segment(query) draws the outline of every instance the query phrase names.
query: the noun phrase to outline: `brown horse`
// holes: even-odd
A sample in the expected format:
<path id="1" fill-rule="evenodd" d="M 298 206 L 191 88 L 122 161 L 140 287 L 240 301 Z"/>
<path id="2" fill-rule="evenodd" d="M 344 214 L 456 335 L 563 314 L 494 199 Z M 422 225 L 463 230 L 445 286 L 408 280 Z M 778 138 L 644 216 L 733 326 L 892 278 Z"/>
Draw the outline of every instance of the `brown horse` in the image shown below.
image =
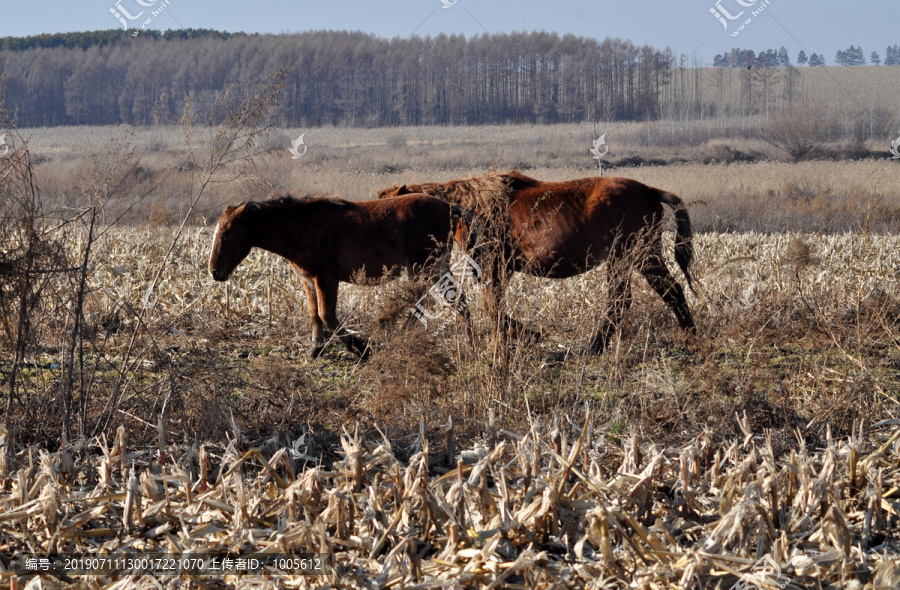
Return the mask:
<path id="1" fill-rule="evenodd" d="M 336 334 L 350 351 L 365 358 L 368 353 L 366 341 L 341 328 L 336 313 L 339 282 L 356 282 L 357 278 L 376 279 L 383 277 L 385 272 L 396 278 L 404 268 L 410 277 L 416 272 L 427 271 L 434 279 L 447 272 L 456 225 L 467 215 L 462 209 L 431 197 L 419 194 L 386 201 L 353 202 L 334 198 L 280 198 L 263 202 L 250 202 L 233 207 L 227 207 L 217 222 L 208 269 L 215 281 L 225 281 L 254 246 L 278 254 L 289 261 L 293 270 L 301 279 L 305 290 L 309 314 L 312 320 L 314 345 L 309 354 L 316 358 L 324 349 L 326 328 Z M 468 310 L 463 303 L 461 311 L 465 316 Z"/>
<path id="2" fill-rule="evenodd" d="M 558 182 L 542 182 L 513 171 L 505 173 L 439 183 L 396 186 L 378 192 L 379 199 L 412 193 L 425 193 L 476 212 L 476 222 L 492 230 L 492 237 L 502 245 L 508 269 L 551 278 L 568 278 L 587 271 L 607 260 L 610 286 L 610 312 L 590 343 L 591 351 L 602 352 L 630 302 L 630 270 L 635 267 L 672 310 L 681 328 L 694 331 L 695 325 L 682 288 L 670 273 L 663 259 L 662 237 L 663 204 L 673 207 L 676 224 L 675 259 L 692 288 L 692 280 L 688 269 L 693 257 L 690 217 L 680 197 L 627 178 L 589 178 Z M 490 283 L 487 303 L 492 314 L 498 311 L 503 288 L 498 280 L 499 265 L 489 266 Z M 512 330 L 522 330 L 514 320 L 504 318 Z"/>

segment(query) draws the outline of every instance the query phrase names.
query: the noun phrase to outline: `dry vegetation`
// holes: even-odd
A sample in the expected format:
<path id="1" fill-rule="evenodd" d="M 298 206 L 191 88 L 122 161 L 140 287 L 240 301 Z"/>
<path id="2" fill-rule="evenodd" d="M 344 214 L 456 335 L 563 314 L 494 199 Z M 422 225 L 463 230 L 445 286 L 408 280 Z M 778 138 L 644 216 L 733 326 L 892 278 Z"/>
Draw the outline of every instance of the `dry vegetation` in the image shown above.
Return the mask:
<path id="1" fill-rule="evenodd" d="M 328 578 L 296 578 L 270 570 L 258 573 L 276 586 L 379 583 L 484 585 L 496 579 L 539 587 L 564 577 L 576 586 L 626 587 L 634 580 L 682 588 L 691 578 L 728 589 L 740 573 L 756 581 L 773 577 L 767 554 L 797 588 L 816 581 L 844 586 L 856 578 L 889 587 L 898 580 L 887 556 L 896 552 L 898 436 L 898 237 L 869 235 L 701 234 L 697 240 L 701 300 L 692 299 L 702 336 L 684 342 L 663 304 L 642 285 L 619 346 L 602 358 L 560 354 L 584 346 L 603 312 L 605 287 L 601 272 L 562 282 L 523 277 L 514 281 L 509 300 L 512 313 L 544 331 L 545 344 L 514 346 L 505 379 L 485 345 L 467 349 L 463 330 L 452 322 L 429 331 L 399 331 L 381 311 L 404 297 L 402 286 L 346 288 L 342 291 L 341 316 L 378 338 L 375 357 L 361 366 L 337 344 L 322 362 L 305 359 L 308 329 L 300 293 L 284 264 L 255 252 L 225 286 L 209 282 L 205 269 L 210 230 L 190 228 L 165 269 L 143 339 L 111 422 L 127 428 L 122 450 L 103 450 L 102 439 L 78 436 L 62 447 L 54 440 L 63 425 L 55 384 L 60 376 L 59 353 L 50 347 L 27 358 L 28 388 L 43 418 L 18 425 L 18 436 L 60 451 L 39 457 L 4 433 L 4 443 L 19 450 L 8 459 L 0 517 L 5 551 L 44 553 L 212 552 L 325 552 L 334 568 Z M 100 349 L 88 416 L 103 416 L 136 320 L 130 308 L 140 305 L 174 229 L 110 230 L 96 252 L 84 314 L 90 345 Z M 454 471 L 448 463 L 448 417 L 453 420 L 453 456 L 481 461 Z M 304 458 L 290 459 L 290 451 L 302 437 Z M 44 296 L 55 301 L 65 294 L 49 287 Z M 592 425 L 580 439 L 586 408 Z M 120 578 L 90 578 L 101 586 Z M 159 421 L 166 433 L 160 450 Z M 415 437 L 421 420 L 426 436 Z M 343 432 L 352 423 L 359 435 Z"/>
<path id="2" fill-rule="evenodd" d="M 349 417 L 370 424 L 396 423 L 401 430 L 413 429 L 422 415 L 432 415 L 432 427 L 448 412 L 461 424 L 492 407 L 515 423 L 528 423 L 529 415 L 519 403 L 527 398 L 538 416 L 579 407 L 584 401 L 608 406 L 610 422 L 649 421 L 641 426 L 666 433 L 666 421 L 686 421 L 699 428 L 717 415 L 725 402 L 738 412 L 752 402 L 765 426 L 805 424 L 839 401 L 853 381 L 874 379 L 869 409 L 889 410 L 894 384 L 895 313 L 899 312 L 896 275 L 900 267 L 900 237 L 872 235 L 762 234 L 700 234 L 695 240 L 700 297 L 689 301 L 697 313 L 701 337 L 684 341 L 664 306 L 636 276 L 637 302 L 617 351 L 603 357 L 561 355 L 585 345 L 605 312 L 605 276 L 599 271 L 564 281 L 517 276 L 506 301 L 512 314 L 544 333 L 544 344 L 513 346 L 512 369 L 506 383 L 494 379 L 492 354 L 466 342 L 464 331 L 452 320 L 428 330 L 399 330 L 409 306 L 403 284 L 341 288 L 340 314 L 352 328 L 375 335 L 377 351 L 371 363 L 359 365 L 336 344 L 323 363 L 303 358 L 310 334 L 303 297 L 286 263 L 255 250 L 227 284 L 213 284 L 205 272 L 211 230 L 187 229 L 162 274 L 143 328 L 154 337 L 132 361 L 130 380 L 147 384 L 121 402 L 120 409 L 154 425 L 166 402 L 181 404 L 168 417 L 189 441 L 221 440 L 231 428 L 230 404 L 240 427 L 262 437 L 273 424 L 286 431 L 299 421 L 320 422 L 324 429 L 337 432 Z M 171 238 L 172 229 L 110 230 L 96 248 L 87 291 L 84 322 L 95 346 L 104 346 L 94 387 L 118 378 L 122 353 L 130 344 L 135 320 L 131 311 L 140 307 Z M 57 350 L 36 351 L 28 363 L 36 383 L 52 383 L 60 365 Z M 865 415 L 857 388 L 851 401 L 839 405 L 842 430 Z M 27 426 L 48 439 L 59 435 L 49 408 L 44 422 Z M 62 300 L 66 286 L 49 284 L 44 295 L 47 300 Z M 642 416 L 650 392 L 663 397 L 654 400 L 653 416 Z M 722 426 L 736 432 L 728 411 Z M 827 377 L 852 369 L 853 376 Z M 397 308 L 397 319 L 384 311 Z M 676 409 L 682 416 L 664 415 Z"/>
<path id="3" fill-rule="evenodd" d="M 388 438 L 366 441 L 346 431 L 340 440 L 344 458 L 326 467 L 306 464 L 309 442 L 300 450 L 277 437 L 254 446 L 239 433 L 221 453 L 202 446 L 174 451 L 162 441 L 155 453 L 132 451 L 123 427 L 110 447 L 74 444 L 54 454 L 27 455 L 30 463 L 0 498 L 7 554 L 72 555 L 76 552 L 121 560 L 154 554 L 186 559 L 206 554 L 263 557 L 299 555 L 322 559 L 321 575 L 301 576 L 278 560 L 251 572 L 211 566 L 200 575 L 161 575 L 160 568 L 85 577 L 89 588 L 210 587 L 265 588 L 480 587 L 701 588 L 895 588 L 900 579 L 896 536 L 899 432 L 895 420 L 865 428 L 848 440 L 826 439 L 823 451 L 810 451 L 799 431 L 791 454 L 778 457 L 771 432 L 755 436 L 746 416 L 737 419 L 745 436 L 723 445 L 708 429 L 680 448 L 661 449 L 634 436 L 622 440 L 588 416 L 583 424 L 543 431 L 535 426 L 522 436 L 488 425 L 484 444 L 467 453 L 444 475 L 432 477 L 434 457 L 424 432 L 412 443 L 414 455 L 402 461 Z M 43 576 L 52 587 L 74 586 L 70 576 Z M 66 574 L 66 558 L 52 558 L 53 568 Z"/>
<path id="4" fill-rule="evenodd" d="M 702 231 L 895 231 L 900 200 L 900 168 L 891 165 L 888 149 L 894 134 L 853 147 L 836 140 L 822 143 L 817 156 L 834 158 L 789 163 L 787 154 L 758 137 L 701 139 L 700 126 L 658 123 L 614 124 L 595 130 L 606 133 L 610 151 L 603 164 L 604 174 L 630 177 L 675 192 L 691 204 L 695 229 Z M 396 183 L 441 181 L 513 167 L 543 180 L 563 180 L 596 174 L 597 166 L 589 151 L 596 134 L 590 125 L 463 127 L 425 127 L 386 129 L 349 129 L 331 128 L 277 131 L 263 140 L 264 152 L 254 159 L 252 171 L 231 182 L 210 186 L 197 211 L 211 224 L 226 204 L 276 194 L 334 194 L 353 199 L 373 198 L 377 190 Z M 48 210 L 70 205 L 75 197 L 71 179 L 83 171 L 85 145 L 101 146 L 109 136 L 121 138 L 134 147 L 139 158 L 127 181 L 137 189 L 154 187 L 153 197 L 134 203 L 121 199 L 108 205 L 112 210 L 128 208 L 121 220 L 135 226 L 148 222 L 161 226 L 181 222 L 196 175 L 190 149 L 179 129 L 57 128 L 24 130 L 22 134 L 29 144 Z M 293 160 L 286 149 L 303 132 L 308 151 L 300 160 Z"/>
<path id="5" fill-rule="evenodd" d="M 506 299 L 509 312 L 543 334 L 542 343 L 513 342 L 505 349 L 491 348 L 487 322 L 477 308 L 474 346 L 456 321 L 402 330 L 411 302 L 407 284 L 342 288 L 338 317 L 372 337 L 376 352 L 363 364 L 335 344 L 319 362 L 304 357 L 310 331 L 302 293 L 284 262 L 255 251 L 223 286 L 206 276 L 210 229 L 223 204 L 288 191 L 365 198 L 396 182 L 438 181 L 516 165 L 548 181 L 593 174 L 588 126 L 307 131 L 308 155 L 293 161 L 285 149 L 295 131 L 263 138 L 220 165 L 207 158 L 224 144 L 204 130 L 114 130 L 121 141 L 84 159 L 85 138 L 99 145 L 110 130 L 24 130 L 14 160 L 0 160 L 5 206 L 1 263 L 3 418 L 0 441 L 0 554 L 148 551 L 325 552 L 333 570 L 325 578 L 258 572 L 254 577 L 183 576 L 182 583 L 236 585 L 265 581 L 275 587 L 552 587 L 730 587 L 739 580 L 765 587 L 893 587 L 898 583 L 896 530 L 900 520 L 900 318 L 898 213 L 900 206 L 900 165 L 883 159 L 790 162 L 762 140 L 688 142 L 675 150 L 659 140 L 666 124 L 612 125 L 609 174 L 632 177 L 680 194 L 690 203 L 695 229 L 697 295 L 688 299 L 700 328 L 696 338 L 679 335 L 665 305 L 635 276 L 635 302 L 612 349 L 600 357 L 581 354 L 609 305 L 602 270 L 561 282 L 516 276 Z M 148 577 L 76 577 L 90 587 L 156 587 Z M 683 152 L 680 164 L 626 167 L 625 154 L 664 158 Z M 29 578 L 0 571 L 0 587 L 21 587 Z M 178 578 L 154 575 L 171 588 Z"/>

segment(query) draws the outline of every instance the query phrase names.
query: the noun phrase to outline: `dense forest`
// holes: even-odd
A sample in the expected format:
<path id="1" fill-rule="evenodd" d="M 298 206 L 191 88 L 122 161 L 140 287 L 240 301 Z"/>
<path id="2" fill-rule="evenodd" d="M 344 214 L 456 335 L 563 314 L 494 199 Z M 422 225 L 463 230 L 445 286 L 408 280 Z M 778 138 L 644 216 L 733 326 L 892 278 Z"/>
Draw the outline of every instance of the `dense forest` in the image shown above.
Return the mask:
<path id="1" fill-rule="evenodd" d="M 282 35 L 231 34 L 207 30 L 145 31 L 135 38 L 116 30 L 0 39 L 0 62 L 6 101 L 20 126 L 151 124 L 156 116 L 169 123 L 181 115 L 186 95 L 193 93 L 196 107 L 206 108 L 230 85 L 240 96 L 246 88 L 290 64 L 283 97 L 276 114 L 286 126 L 378 126 L 440 124 L 550 123 L 595 120 L 650 120 L 702 110 L 698 77 L 684 73 L 703 65 L 687 56 L 617 38 L 596 39 L 542 32 L 485 35 L 466 38 L 461 35 L 385 39 L 358 32 L 324 31 Z M 784 49 L 756 54 L 741 49 L 717 58 L 718 66 L 792 67 Z M 756 108 L 749 94 L 746 109 Z"/>

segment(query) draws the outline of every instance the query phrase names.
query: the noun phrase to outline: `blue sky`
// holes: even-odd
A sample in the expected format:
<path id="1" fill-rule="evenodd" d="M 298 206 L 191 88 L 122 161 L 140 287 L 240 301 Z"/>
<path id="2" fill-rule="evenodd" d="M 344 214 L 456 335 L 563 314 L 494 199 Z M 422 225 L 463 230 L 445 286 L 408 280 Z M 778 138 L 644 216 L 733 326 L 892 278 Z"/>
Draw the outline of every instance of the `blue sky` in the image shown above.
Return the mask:
<path id="1" fill-rule="evenodd" d="M 601 38 L 618 37 L 660 48 L 670 46 L 677 53 L 693 53 L 708 64 L 714 55 L 738 47 L 756 50 L 786 46 L 793 61 L 800 49 L 824 54 L 830 66 L 837 50 L 861 44 L 867 57 L 875 49 L 883 59 L 885 45 L 900 44 L 900 0 L 835 1 L 799 2 L 795 0 L 566 0 L 442 0 L 453 5 L 445 9 L 441 0 L 387 0 L 380 2 L 357 0 L 241 0 L 44 0 L 40 2 L 16 2 L 5 0 L 0 16 L 0 37 L 117 28 L 123 27 L 109 10 L 117 7 L 132 15 L 146 11 L 136 24 L 165 2 L 169 3 L 149 27 L 165 30 L 186 27 L 268 33 L 329 29 L 359 30 L 386 37 L 448 33 L 475 35 L 480 33 L 543 30 Z M 748 18 L 754 19 L 733 38 L 738 25 Z M 728 29 L 709 11 L 715 7 Z M 750 13 L 768 2 L 756 18 Z"/>

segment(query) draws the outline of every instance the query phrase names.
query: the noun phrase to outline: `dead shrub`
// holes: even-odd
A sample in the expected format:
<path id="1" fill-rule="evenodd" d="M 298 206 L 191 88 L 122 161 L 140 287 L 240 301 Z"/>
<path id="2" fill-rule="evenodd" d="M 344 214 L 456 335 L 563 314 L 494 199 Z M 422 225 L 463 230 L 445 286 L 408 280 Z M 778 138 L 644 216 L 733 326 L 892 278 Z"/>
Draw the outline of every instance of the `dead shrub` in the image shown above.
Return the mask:
<path id="1" fill-rule="evenodd" d="M 798 161 L 808 156 L 824 142 L 834 130 L 835 119 L 824 106 L 814 102 L 792 104 L 776 111 L 771 115 L 766 123 L 762 133 L 763 139 L 786 152 L 793 160 Z"/>
<path id="2" fill-rule="evenodd" d="M 44 369 L 37 361 L 47 326 L 66 312 L 53 295 L 69 269 L 62 227 L 48 217 L 42 207 L 29 151 L 19 135 L 22 147 L 0 158 L 0 344 L 4 353 L 0 356 L 3 378 L 0 396 L 6 424 L 14 437 L 26 438 L 33 436 L 46 441 L 60 424 L 59 404 L 52 404 L 56 393 L 55 389 L 45 389 L 39 393 L 31 391 L 30 383 Z M 6 116 L 0 96 L 0 118 L 2 125 L 15 129 Z M 38 411 L 45 419 L 36 424 L 30 418 Z"/>

